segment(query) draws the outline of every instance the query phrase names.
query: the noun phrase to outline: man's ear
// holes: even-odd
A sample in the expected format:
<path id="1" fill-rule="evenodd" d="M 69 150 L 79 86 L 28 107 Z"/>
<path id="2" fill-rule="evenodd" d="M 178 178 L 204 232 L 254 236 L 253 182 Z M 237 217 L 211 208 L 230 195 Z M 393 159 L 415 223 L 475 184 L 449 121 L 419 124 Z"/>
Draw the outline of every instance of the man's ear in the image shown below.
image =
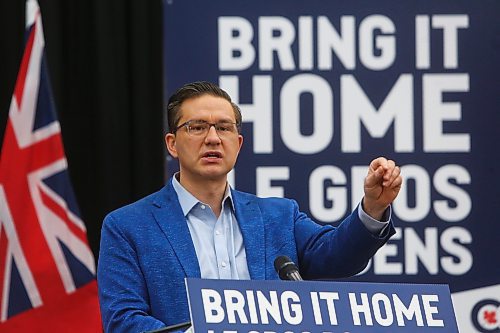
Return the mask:
<path id="1" fill-rule="evenodd" d="M 238 151 L 240 150 L 243 144 L 243 137 L 242 135 L 238 135 L 238 139 L 239 145 Z"/>
<path id="2" fill-rule="evenodd" d="M 175 135 L 171 133 L 167 133 L 165 136 L 165 143 L 168 151 L 172 157 L 177 158 L 178 156 L 176 148 L 176 137 Z"/>

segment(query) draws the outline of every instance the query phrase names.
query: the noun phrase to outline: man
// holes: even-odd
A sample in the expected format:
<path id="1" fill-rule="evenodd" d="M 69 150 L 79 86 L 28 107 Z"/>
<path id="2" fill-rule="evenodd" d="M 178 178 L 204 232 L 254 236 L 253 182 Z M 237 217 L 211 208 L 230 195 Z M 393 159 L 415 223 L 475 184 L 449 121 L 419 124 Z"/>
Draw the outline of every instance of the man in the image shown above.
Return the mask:
<path id="1" fill-rule="evenodd" d="M 179 160 L 180 170 L 160 191 L 109 214 L 103 224 L 98 272 L 99 293 L 104 329 L 111 332 L 141 332 L 187 321 L 189 317 L 184 281 L 185 277 L 236 279 L 279 279 L 272 265 L 278 255 L 287 255 L 297 263 L 304 279 L 332 278 L 350 276 L 362 270 L 369 260 L 394 232 L 390 217 L 390 204 L 398 194 L 402 181 L 399 169 L 392 161 L 380 157 L 371 162 L 364 186 L 365 195 L 360 206 L 337 227 L 318 225 L 298 209 L 296 201 L 279 198 L 259 198 L 250 194 L 232 190 L 227 183 L 227 175 L 234 165 L 243 142 L 240 132 L 241 112 L 225 92 L 215 85 L 207 82 L 197 82 L 183 86 L 170 98 L 167 111 L 170 131 L 164 138 L 170 155 Z"/>

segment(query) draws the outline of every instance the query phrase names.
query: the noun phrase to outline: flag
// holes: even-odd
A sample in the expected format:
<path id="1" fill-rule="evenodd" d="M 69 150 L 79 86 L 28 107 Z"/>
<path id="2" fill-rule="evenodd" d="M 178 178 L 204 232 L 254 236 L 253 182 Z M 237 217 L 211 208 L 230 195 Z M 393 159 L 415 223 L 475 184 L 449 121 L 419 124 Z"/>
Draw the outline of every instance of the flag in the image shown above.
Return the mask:
<path id="1" fill-rule="evenodd" d="M 60 125 L 57 119 L 44 57 L 44 38 L 40 11 L 36 0 L 28 0 L 26 4 L 26 44 L 12 99 L 0 157 L 0 332 L 97 332 L 102 331 L 98 304 L 94 257 L 87 241 L 85 225 L 81 219 L 69 179 L 66 160 L 62 142 Z"/>

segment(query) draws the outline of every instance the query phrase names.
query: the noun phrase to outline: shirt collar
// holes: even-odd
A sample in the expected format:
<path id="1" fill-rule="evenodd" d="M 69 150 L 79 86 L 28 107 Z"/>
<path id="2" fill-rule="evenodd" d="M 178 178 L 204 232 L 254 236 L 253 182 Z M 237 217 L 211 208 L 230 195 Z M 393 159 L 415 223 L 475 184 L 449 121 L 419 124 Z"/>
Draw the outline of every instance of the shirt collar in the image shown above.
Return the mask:
<path id="1" fill-rule="evenodd" d="M 183 212 L 184 216 L 187 216 L 194 207 L 198 204 L 206 204 L 200 201 L 195 197 L 181 185 L 177 178 L 179 174 L 178 171 L 172 178 L 172 184 L 177 196 Z M 230 186 L 227 183 L 223 201 L 223 207 L 226 201 L 228 201 L 234 213 L 234 205 Z"/>

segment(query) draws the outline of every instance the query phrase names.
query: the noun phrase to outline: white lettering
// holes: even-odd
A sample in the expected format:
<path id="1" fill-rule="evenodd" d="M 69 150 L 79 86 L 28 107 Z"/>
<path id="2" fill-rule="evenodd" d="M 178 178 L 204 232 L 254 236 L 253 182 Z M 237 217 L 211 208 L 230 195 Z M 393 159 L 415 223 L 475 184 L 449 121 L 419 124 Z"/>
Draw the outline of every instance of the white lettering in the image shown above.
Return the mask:
<path id="1" fill-rule="evenodd" d="M 294 70 L 295 68 L 291 46 L 295 38 L 295 29 L 292 23 L 287 18 L 283 17 L 272 16 L 270 17 L 259 17 L 259 65 L 260 70 L 274 70 L 273 60 L 275 51 L 280 64 L 280 68 L 284 70 Z"/>
<path id="2" fill-rule="evenodd" d="M 248 324 L 248 320 L 244 311 L 245 303 L 245 299 L 243 295 L 237 290 L 224 290 L 224 297 L 226 305 L 227 318 L 229 323 L 237 323 L 236 316 L 235 314 L 237 314 L 239 318 L 239 323 Z"/>
<path id="3" fill-rule="evenodd" d="M 411 320 L 415 318 L 417 326 L 424 326 L 423 319 L 420 307 L 419 300 L 417 295 L 413 295 L 411 299 L 410 304 L 406 307 L 397 294 L 392 294 L 394 305 L 398 326 L 405 326 L 405 321 L 403 315 L 406 319 Z"/>
<path id="4" fill-rule="evenodd" d="M 355 18 L 352 16 L 342 16 L 340 20 L 342 35 L 338 33 L 327 17 L 321 15 L 318 19 L 318 68 L 321 70 L 331 70 L 333 66 L 332 51 L 334 51 L 342 65 L 347 69 L 355 69 L 356 62 L 355 51 Z"/>
<path id="5" fill-rule="evenodd" d="M 255 299 L 254 295 L 252 291 L 247 290 L 246 292 L 248 308 L 249 309 L 250 321 L 252 324 L 256 324 L 259 322 L 258 319 L 257 311 L 256 306 Z"/>
<path id="6" fill-rule="evenodd" d="M 473 258 L 471 253 L 463 244 L 472 244 L 472 237 L 470 233 L 467 229 L 460 227 L 452 227 L 447 229 L 442 233 L 440 238 L 443 249 L 454 256 L 444 256 L 441 260 L 441 265 L 446 272 L 453 275 L 462 275 L 468 272 L 472 268 Z"/>
<path id="7" fill-rule="evenodd" d="M 361 61 L 368 69 L 377 70 L 384 70 L 391 66 L 394 62 L 396 54 L 396 46 L 394 34 L 396 30 L 393 22 L 388 17 L 380 15 L 370 15 L 364 19 L 360 24 L 359 31 L 359 56 Z M 375 35 L 375 31 L 380 31 L 381 35 Z M 374 48 L 375 48 L 380 52 L 375 52 Z"/>
<path id="8" fill-rule="evenodd" d="M 313 50 L 313 24 L 312 17 L 306 16 L 300 16 L 299 19 L 299 57 L 299 66 L 300 70 L 312 70 L 314 65 L 313 63 L 314 59 Z"/>
<path id="9" fill-rule="evenodd" d="M 401 263 L 397 262 L 390 262 L 386 259 L 389 257 L 396 257 L 398 253 L 398 249 L 397 245 L 392 243 L 394 241 L 401 240 L 402 234 L 401 228 L 395 228 L 396 232 L 391 238 L 391 241 L 383 246 L 376 252 L 374 260 L 374 273 L 378 275 L 401 275 L 403 272 L 403 267 Z"/>
<path id="10" fill-rule="evenodd" d="M 372 304 L 374 316 L 375 320 L 381 325 L 386 327 L 392 325 L 393 321 L 393 316 L 391 302 L 389 298 L 385 294 L 377 293 L 372 296 Z M 384 319 L 382 312 L 382 308 L 385 314 L 385 318 Z"/>
<path id="11" fill-rule="evenodd" d="M 394 122 L 394 143 L 396 152 L 414 152 L 413 112 L 413 79 L 411 75 L 407 74 L 402 74 L 397 81 L 381 105 L 377 110 L 373 105 L 357 82 L 353 75 L 341 75 L 341 124 L 342 152 L 361 152 L 361 122 L 372 137 L 379 138 L 383 137 Z"/>
<path id="12" fill-rule="evenodd" d="M 423 130 L 424 152 L 470 152 L 470 135 L 466 133 L 456 134 L 444 133 L 442 124 L 446 121 L 458 121 L 462 119 L 461 110 L 461 104 L 458 102 L 444 102 L 442 98 L 443 93 L 448 92 L 469 92 L 469 74 L 424 74 L 422 79 L 423 85 Z"/>
<path id="13" fill-rule="evenodd" d="M 224 319 L 225 315 L 224 310 L 222 307 L 222 298 L 216 290 L 210 289 L 202 289 L 201 292 L 203 305 L 205 316 L 207 323 L 221 323 Z"/>
<path id="14" fill-rule="evenodd" d="M 300 304 L 300 298 L 295 292 L 291 291 L 284 291 L 281 295 L 281 303 L 283 311 L 283 317 L 286 322 L 292 325 L 297 325 L 301 323 L 303 318 L 301 305 Z"/>
<path id="15" fill-rule="evenodd" d="M 406 274 L 411 275 L 416 275 L 418 272 L 418 264 L 419 260 L 425 267 L 429 273 L 434 275 L 438 273 L 438 261 L 437 257 L 438 249 L 438 245 L 437 228 L 425 228 L 424 232 L 425 234 L 425 242 L 421 241 L 414 229 L 410 228 L 405 228 L 405 241 L 404 245 L 405 253 L 405 258 Z"/>
<path id="16" fill-rule="evenodd" d="M 256 195 L 260 197 L 285 197 L 284 190 L 284 186 L 273 186 L 272 183 L 273 180 L 289 180 L 289 167 L 282 166 L 284 167 L 261 166 L 256 168 Z"/>
<path id="17" fill-rule="evenodd" d="M 443 29 L 443 47 L 444 67 L 450 69 L 458 68 L 458 29 L 468 28 L 469 24 L 469 19 L 468 15 L 432 15 L 432 28 L 439 28 Z"/>
<path id="18" fill-rule="evenodd" d="M 430 40 L 429 15 L 417 15 L 415 21 L 415 53 L 416 69 L 430 69 Z"/>
<path id="19" fill-rule="evenodd" d="M 370 307 L 368 299 L 368 295 L 365 293 L 360 293 L 361 299 L 361 304 L 357 304 L 356 293 L 349 293 L 349 298 L 353 322 L 355 326 L 361 326 L 360 314 L 363 314 L 365 319 L 366 325 L 373 326 L 373 322 L 371 314 Z"/>
<path id="20" fill-rule="evenodd" d="M 311 213 L 315 218 L 325 223 L 337 221 L 344 216 L 347 210 L 347 191 L 345 187 L 347 180 L 342 170 L 334 166 L 320 166 L 311 173 L 309 180 L 309 205 Z M 341 186 L 326 186 L 325 181 L 331 182 L 332 185 L 343 185 Z M 331 203 L 331 207 L 325 206 L 325 198 Z"/>
<path id="21" fill-rule="evenodd" d="M 249 21 L 241 17 L 218 17 L 218 41 L 219 63 L 219 70 L 244 70 L 248 68 L 253 64 L 255 57 L 255 51 L 251 43 L 253 36 L 253 29 Z"/>
<path id="22" fill-rule="evenodd" d="M 310 296 L 312 305 L 313 312 L 315 323 L 318 325 L 322 325 L 323 323 L 321 312 L 321 308 L 320 308 L 318 296 L 318 292 L 310 292 Z"/>
<path id="23" fill-rule="evenodd" d="M 253 104 L 244 104 L 240 103 L 239 94 L 239 81 L 238 76 L 233 76 L 228 75 L 219 77 L 219 86 L 229 94 L 234 102 L 240 106 L 244 122 L 253 124 L 253 153 L 273 153 L 273 146 L 272 89 L 272 81 L 271 76 L 254 76 L 252 80 L 253 98 Z"/>
<path id="24" fill-rule="evenodd" d="M 426 217 L 429 213 L 431 206 L 430 200 L 431 196 L 431 186 L 429 176 L 423 167 L 416 165 L 405 165 L 401 167 L 401 173 L 404 175 L 403 182 L 398 198 L 394 201 L 393 206 L 394 212 L 401 218 L 408 222 L 416 222 L 421 220 Z M 409 197 L 410 199 L 409 191 L 414 188 L 415 203 L 412 208 L 410 206 Z"/>
<path id="25" fill-rule="evenodd" d="M 280 100 L 281 108 L 280 117 L 281 115 L 281 136 L 284 143 L 291 151 L 302 154 L 315 154 L 325 149 L 331 142 L 333 135 L 333 96 L 328 82 L 319 76 L 311 74 L 301 74 L 288 79 L 282 87 Z M 313 122 L 313 129 L 312 134 L 308 135 L 301 134 L 301 111 L 312 110 Z M 306 93 L 310 93 L 313 99 L 313 103 L 312 107 L 305 110 L 301 110 L 300 105 L 300 97 Z"/>
<path id="26" fill-rule="evenodd" d="M 264 295 L 262 291 L 258 290 L 256 293 L 257 297 L 257 301 L 259 305 L 259 310 L 262 324 L 269 324 L 269 314 L 278 325 L 282 323 L 280 312 L 280 308 L 278 300 L 277 291 L 269 291 L 269 299 Z"/>
<path id="27" fill-rule="evenodd" d="M 438 310 L 436 306 L 431 306 L 430 302 L 438 302 L 439 300 L 438 295 L 422 295 L 422 299 L 426 321 L 428 326 L 440 327 L 444 327 L 444 323 L 443 320 L 435 319 L 434 320 L 433 314 L 437 314 Z"/>
<path id="28" fill-rule="evenodd" d="M 449 200 L 436 200 L 433 205 L 436 215 L 446 222 L 456 222 L 465 219 L 469 214 L 472 208 L 472 201 L 469 194 L 464 190 L 448 180 L 453 179 L 458 184 L 471 184 L 471 177 L 467 169 L 459 165 L 446 165 L 439 168 L 434 175 L 433 182 L 436 189 L 440 194 L 449 198 L 455 202 L 455 207 L 450 207 Z"/>

